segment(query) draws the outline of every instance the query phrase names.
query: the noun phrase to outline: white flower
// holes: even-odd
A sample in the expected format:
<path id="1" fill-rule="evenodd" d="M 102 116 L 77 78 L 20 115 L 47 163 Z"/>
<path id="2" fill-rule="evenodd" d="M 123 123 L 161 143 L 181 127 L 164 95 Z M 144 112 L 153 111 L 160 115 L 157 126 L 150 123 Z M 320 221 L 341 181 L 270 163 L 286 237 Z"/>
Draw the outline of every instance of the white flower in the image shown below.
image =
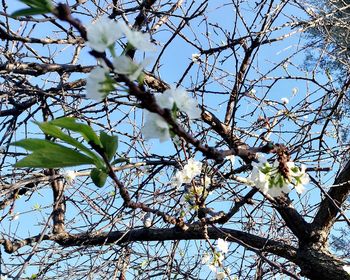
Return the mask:
<path id="1" fill-rule="evenodd" d="M 142 51 L 153 51 L 155 50 L 155 46 L 150 41 L 150 34 L 132 30 L 129 28 L 125 22 L 118 22 L 119 28 L 120 28 L 127 38 L 129 43 L 135 48 Z"/>
<path id="2" fill-rule="evenodd" d="M 178 171 L 174 174 L 176 175 L 172 178 L 171 185 L 176 188 L 180 187 L 184 182 L 183 173 L 180 171 Z"/>
<path id="3" fill-rule="evenodd" d="M 215 265 L 211 264 L 209 264 L 208 267 L 213 273 L 216 273 L 217 269 L 217 267 Z"/>
<path id="4" fill-rule="evenodd" d="M 308 184 L 310 179 L 309 180 L 309 175 L 305 172 L 306 170 L 306 166 L 302 164 L 300 168 L 295 166 L 294 162 L 288 162 L 287 164 L 289 168 L 290 176 L 291 174 L 293 184 L 296 191 L 301 194 L 305 189 L 304 186 Z"/>
<path id="5" fill-rule="evenodd" d="M 182 171 L 182 172 L 184 175 L 184 181 L 188 181 L 184 183 L 190 183 L 190 182 L 195 176 L 200 175 L 202 167 L 202 163 L 191 158 L 192 159 L 189 159 L 187 163 L 184 167 Z"/>
<path id="6" fill-rule="evenodd" d="M 178 109 L 186 113 L 190 119 L 200 118 L 201 111 L 198 107 L 197 101 L 190 97 L 186 90 L 180 87 L 176 88 L 172 87 L 161 94 L 160 93 L 155 95 L 156 100 L 159 106 L 163 107 L 161 108 L 173 109 L 174 103 L 175 103 Z"/>
<path id="7" fill-rule="evenodd" d="M 207 264 L 210 260 L 210 255 L 207 253 L 205 253 L 202 258 L 201 263 L 203 264 Z"/>
<path id="8" fill-rule="evenodd" d="M 8 280 L 8 276 L 6 275 L 0 275 L 0 280 Z"/>
<path id="9" fill-rule="evenodd" d="M 144 226 L 147 228 L 151 227 L 152 224 L 151 213 L 147 213 L 144 217 L 143 222 Z"/>
<path id="10" fill-rule="evenodd" d="M 192 54 L 192 62 L 197 63 L 195 64 L 200 64 L 200 54 L 196 53 Z"/>
<path id="11" fill-rule="evenodd" d="M 262 172 L 261 173 L 260 166 L 254 163 L 253 162 L 253 167 L 252 172 L 249 179 L 254 183 L 255 187 L 259 189 L 262 193 L 267 194 L 267 193 L 269 189 L 269 176 Z"/>
<path id="12" fill-rule="evenodd" d="M 226 272 L 217 272 L 215 278 L 216 276 L 216 280 L 222 280 L 226 278 L 227 276 Z"/>
<path id="13" fill-rule="evenodd" d="M 72 185 L 73 184 L 76 177 L 76 172 L 72 170 L 68 170 L 64 172 L 63 175 L 64 178 L 69 185 Z"/>
<path id="14" fill-rule="evenodd" d="M 298 92 L 298 88 L 294 87 L 292 90 L 292 94 L 293 96 L 297 94 Z"/>
<path id="15" fill-rule="evenodd" d="M 196 176 L 201 174 L 202 163 L 194 160 L 192 157 L 191 159 L 189 159 L 187 163 L 181 171 L 177 171 L 175 175 L 172 179 L 172 183 L 171 183 L 173 187 L 178 187 L 182 185 L 183 183 L 187 184 L 191 183 L 192 179 Z"/>
<path id="16" fill-rule="evenodd" d="M 285 97 L 283 98 L 281 98 L 281 102 L 285 105 L 287 105 L 289 103 L 289 99 Z"/>
<path id="17" fill-rule="evenodd" d="M 217 241 L 217 245 L 218 251 L 219 249 L 222 253 L 226 253 L 228 252 L 228 248 L 229 244 L 228 242 L 220 238 Z"/>
<path id="18" fill-rule="evenodd" d="M 114 71 L 119 74 L 123 74 L 128 76 L 128 78 L 132 81 L 137 80 L 144 68 L 148 64 L 149 60 L 144 60 L 141 64 L 137 64 L 129 57 L 124 55 L 120 55 L 122 56 L 116 57 L 113 60 Z"/>
<path id="19" fill-rule="evenodd" d="M 256 94 L 256 90 L 254 89 L 252 89 L 248 92 L 252 95 L 255 95 Z"/>
<path id="20" fill-rule="evenodd" d="M 350 265 L 344 265 L 343 268 L 350 276 Z"/>
<path id="21" fill-rule="evenodd" d="M 289 189 L 290 182 L 285 178 L 284 178 L 282 174 L 278 173 L 276 173 L 275 176 L 270 179 L 270 183 L 269 187 L 268 192 L 272 197 L 275 197 L 282 196 L 284 192 L 286 194 L 290 192 L 290 187 Z"/>
<path id="22" fill-rule="evenodd" d="M 118 24 L 113 20 L 106 18 L 102 18 L 91 24 L 87 28 L 87 37 L 88 41 L 87 44 L 93 49 L 99 52 L 104 52 L 106 48 L 112 47 L 116 40 L 120 39 L 122 35 L 121 29 Z"/>
<path id="23" fill-rule="evenodd" d="M 225 159 L 230 161 L 233 166 L 235 162 L 235 155 L 228 155 L 230 156 L 226 156 Z"/>
<path id="24" fill-rule="evenodd" d="M 166 141 L 170 138 L 169 127 L 166 121 L 160 116 L 156 114 L 148 112 L 146 112 L 146 121 L 144 127 L 142 128 L 142 132 L 146 140 L 148 139 L 157 138 L 162 142 Z"/>
<path id="25" fill-rule="evenodd" d="M 87 98 L 97 100 L 95 101 L 100 101 L 106 97 L 112 88 L 109 88 L 106 83 L 107 78 L 106 76 L 108 73 L 105 69 L 100 67 L 97 67 L 91 71 L 90 74 L 86 80 L 86 96 Z"/>
<path id="26" fill-rule="evenodd" d="M 10 219 L 11 221 L 15 221 L 19 219 L 20 213 L 18 212 L 14 214 L 11 214 Z"/>

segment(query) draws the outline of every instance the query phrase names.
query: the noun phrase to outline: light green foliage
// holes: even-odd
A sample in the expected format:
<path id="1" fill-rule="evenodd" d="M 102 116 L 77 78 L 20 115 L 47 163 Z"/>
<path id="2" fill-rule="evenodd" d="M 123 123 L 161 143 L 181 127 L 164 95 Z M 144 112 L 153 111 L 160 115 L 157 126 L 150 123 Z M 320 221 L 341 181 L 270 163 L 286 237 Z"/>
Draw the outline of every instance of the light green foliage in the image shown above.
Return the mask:
<path id="1" fill-rule="evenodd" d="M 47 140 L 41 139 L 24 139 L 11 144 L 33 152 L 15 164 L 16 167 L 43 168 L 58 168 L 85 165 L 94 165 L 90 175 L 95 185 L 101 187 L 104 185 L 108 176 L 108 166 L 106 161 L 111 162 L 118 148 L 118 137 L 109 135 L 102 131 L 99 137 L 88 124 L 77 123 L 75 118 L 64 117 L 50 122 L 36 122 L 40 129 L 47 135 L 60 140 L 65 144 L 72 146 L 73 148 Z M 68 134 L 61 130 L 66 128 L 70 133 L 74 132 L 80 134 L 90 147 L 86 146 Z M 118 159 L 113 162 L 121 162 Z"/>
<path id="2" fill-rule="evenodd" d="M 12 14 L 12 17 L 27 16 L 49 13 L 53 11 L 54 7 L 51 1 L 52 0 L 19 0 L 23 3 L 29 6 L 31 8 L 22 9 L 17 11 Z"/>

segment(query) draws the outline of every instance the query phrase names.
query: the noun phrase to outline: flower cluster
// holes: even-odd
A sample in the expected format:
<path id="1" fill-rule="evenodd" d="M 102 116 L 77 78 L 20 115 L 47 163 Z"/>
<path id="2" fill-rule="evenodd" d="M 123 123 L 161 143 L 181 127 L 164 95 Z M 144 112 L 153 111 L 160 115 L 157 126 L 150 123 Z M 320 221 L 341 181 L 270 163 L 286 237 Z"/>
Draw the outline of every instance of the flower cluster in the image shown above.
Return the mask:
<path id="1" fill-rule="evenodd" d="M 250 177 L 250 179 L 252 182 L 262 193 L 271 195 L 273 197 L 281 196 L 290 192 L 290 185 L 293 185 L 295 189 L 298 193 L 302 193 L 304 190 L 304 185 L 309 184 L 309 176 L 305 172 L 306 167 L 303 164 L 300 168 L 295 166 L 294 162 L 287 162 L 286 165 L 288 169 L 288 178 L 280 173 L 278 166 L 280 166 L 276 160 L 272 165 L 263 156 L 259 156 L 258 162 L 252 164 L 253 168 Z"/>
<path id="2" fill-rule="evenodd" d="M 173 186 L 178 187 L 182 185 L 183 183 L 187 184 L 191 183 L 192 179 L 196 176 L 201 174 L 202 164 L 202 163 L 191 158 L 183 168 L 182 170 L 177 171 L 174 177 L 173 176 L 172 184 Z"/>
<path id="3" fill-rule="evenodd" d="M 172 87 L 162 93 L 157 93 L 155 96 L 156 101 L 159 106 L 165 109 L 169 109 L 173 112 L 173 116 L 176 117 L 178 111 L 181 111 L 187 114 L 190 119 L 196 119 L 200 117 L 201 112 L 196 101 L 192 98 L 191 98 L 186 90 L 180 87 L 176 88 Z M 161 142 L 165 141 L 170 139 L 170 130 L 169 126 L 165 120 L 161 117 L 153 113 L 146 113 L 146 122 L 142 130 L 144 135 L 145 139 L 159 138 Z"/>
<path id="4" fill-rule="evenodd" d="M 207 253 L 204 254 L 202 260 L 202 264 L 207 264 L 209 269 L 214 273 L 215 273 L 215 279 L 220 280 L 224 279 L 229 276 L 228 275 L 230 272 L 229 268 L 223 269 L 223 265 L 222 263 L 224 259 L 224 255 L 228 253 L 228 246 L 229 246 L 228 242 L 220 238 L 217 241 L 217 247 L 216 245 L 217 250 L 213 252 L 213 257 L 211 260 L 211 256 Z"/>
<path id="5" fill-rule="evenodd" d="M 103 52 L 107 49 L 109 49 L 113 57 L 113 65 L 115 73 L 125 75 L 132 81 L 139 79 L 145 66 L 148 64 L 148 60 L 138 63 L 134 62 L 131 58 L 123 54 L 119 56 L 115 55 L 114 47 L 116 40 L 120 39 L 124 34 L 128 41 L 127 49 L 132 48 L 144 51 L 154 51 L 154 46 L 150 41 L 150 36 L 148 33 L 144 33 L 130 29 L 124 22 L 117 22 L 110 19 L 104 18 L 98 20 L 87 27 L 87 44 L 96 51 Z M 92 71 L 87 79 L 87 97 L 99 101 L 105 98 L 114 88 L 114 81 L 109 76 L 109 71 L 108 67 L 98 67 Z"/>

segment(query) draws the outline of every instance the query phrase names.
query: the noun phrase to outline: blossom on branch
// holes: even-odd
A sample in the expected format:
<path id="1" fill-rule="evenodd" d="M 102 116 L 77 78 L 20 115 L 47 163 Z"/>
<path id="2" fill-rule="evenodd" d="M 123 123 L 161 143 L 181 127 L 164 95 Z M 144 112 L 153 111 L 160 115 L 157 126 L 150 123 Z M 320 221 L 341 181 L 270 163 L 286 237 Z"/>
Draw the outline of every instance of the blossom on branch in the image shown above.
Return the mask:
<path id="1" fill-rule="evenodd" d="M 141 64 L 136 64 L 130 57 L 123 55 L 116 57 L 113 60 L 114 72 L 125 75 L 132 81 L 137 80 L 139 76 L 140 76 L 144 68 L 148 63 L 148 60 L 144 60 Z"/>
<path id="2" fill-rule="evenodd" d="M 220 238 L 217 241 L 217 247 L 220 252 L 221 250 L 221 252 L 226 254 L 228 252 L 228 248 L 229 244 L 228 242 Z"/>
<path id="3" fill-rule="evenodd" d="M 154 44 L 150 42 L 151 38 L 149 33 L 144 33 L 130 29 L 128 25 L 124 22 L 119 22 L 118 25 L 120 29 L 124 33 L 128 40 L 128 43 L 132 45 L 134 48 L 143 51 L 153 51 L 155 50 L 155 46 Z"/>
<path id="4" fill-rule="evenodd" d="M 277 161 L 272 165 L 262 156 L 260 156 L 257 163 L 252 163 L 253 168 L 249 179 L 250 179 L 255 186 L 257 188 L 264 194 L 268 194 L 274 197 L 281 196 L 290 192 L 290 185 L 293 185 L 298 193 L 302 193 L 304 190 L 304 185 L 309 184 L 309 176 L 305 172 L 306 168 L 303 164 L 300 168 L 295 166 L 294 162 L 287 162 L 286 167 L 288 168 L 287 177 L 279 172 L 279 164 Z"/>
<path id="5" fill-rule="evenodd" d="M 145 124 L 142 129 L 142 132 L 146 140 L 148 139 L 157 138 L 162 142 L 166 141 L 171 138 L 170 137 L 169 126 L 165 120 L 160 116 L 154 113 L 151 113 L 146 111 L 146 120 Z"/>
<path id="6" fill-rule="evenodd" d="M 192 159 L 189 159 L 187 163 L 182 170 L 177 171 L 172 181 L 172 185 L 177 187 L 182 185 L 183 183 L 187 184 L 191 183 L 192 180 L 195 176 L 200 175 L 202 167 L 202 163 L 191 158 Z"/>
<path id="7" fill-rule="evenodd" d="M 186 90 L 180 87 L 176 88 L 172 87 L 162 93 L 157 94 L 155 97 L 157 102 L 160 107 L 172 110 L 175 104 L 177 109 L 186 113 L 190 119 L 195 119 L 200 118 L 201 112 L 195 99 L 191 98 Z"/>
<path id="8" fill-rule="evenodd" d="M 86 97 L 90 99 L 93 99 L 97 101 L 100 101 L 106 97 L 114 88 L 113 84 L 113 80 L 109 78 L 107 70 L 101 67 L 97 67 L 91 71 L 86 81 Z"/>
<path id="9" fill-rule="evenodd" d="M 76 177 L 76 172 L 72 170 L 68 170 L 64 172 L 63 175 L 64 179 L 66 180 L 67 184 L 71 185 L 73 184 Z"/>
<path id="10" fill-rule="evenodd" d="M 87 37 L 88 41 L 87 44 L 93 49 L 99 52 L 104 52 L 108 48 L 113 47 L 115 41 L 122 37 L 122 31 L 119 25 L 113 20 L 106 18 L 102 18 L 91 24 L 87 28 Z"/>

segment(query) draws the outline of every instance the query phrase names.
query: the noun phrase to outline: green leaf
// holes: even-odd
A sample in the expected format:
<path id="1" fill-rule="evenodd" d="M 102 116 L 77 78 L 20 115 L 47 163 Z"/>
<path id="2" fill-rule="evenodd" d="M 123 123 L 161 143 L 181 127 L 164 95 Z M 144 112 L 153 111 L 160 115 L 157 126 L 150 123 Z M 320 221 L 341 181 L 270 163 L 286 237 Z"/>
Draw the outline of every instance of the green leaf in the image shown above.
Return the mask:
<path id="1" fill-rule="evenodd" d="M 28 5 L 28 6 L 36 8 L 44 8 L 53 9 L 53 5 L 51 1 L 52 0 L 20 0 L 20 2 L 21 2 Z"/>
<path id="2" fill-rule="evenodd" d="M 108 161 L 111 161 L 117 150 L 118 146 L 118 137 L 116 136 L 111 136 L 106 133 L 102 131 L 100 133 L 100 140 L 103 146 L 103 148 L 107 157 Z"/>
<path id="3" fill-rule="evenodd" d="M 129 159 L 127 158 L 118 158 L 112 162 L 111 163 L 112 166 L 118 163 L 126 162 L 129 163 Z"/>
<path id="4" fill-rule="evenodd" d="M 62 140 L 63 141 L 79 149 L 90 157 L 94 159 L 97 165 L 102 166 L 104 165 L 104 163 L 100 157 L 93 152 L 89 148 L 85 146 L 75 139 L 70 136 L 66 134 L 60 129 L 56 126 L 51 123 L 47 122 L 36 122 L 36 123 L 45 134 L 49 135 Z"/>
<path id="5" fill-rule="evenodd" d="M 44 168 L 58 168 L 74 166 L 89 164 L 95 164 L 94 159 L 91 158 L 74 150 L 58 144 L 51 142 L 47 140 L 37 139 L 25 139 L 20 141 L 12 143 L 11 145 L 18 146 L 34 152 L 27 156 L 15 164 L 15 167 L 21 167 Z"/>
<path id="6" fill-rule="evenodd" d="M 95 168 L 91 170 L 90 175 L 93 182 L 97 187 L 103 187 L 105 183 L 108 176 L 104 171 L 100 169 Z"/>
<path id="7" fill-rule="evenodd" d="M 50 141 L 42 139 L 37 139 L 27 138 L 29 139 L 25 139 L 15 142 L 11 143 L 11 145 L 21 147 L 27 150 L 31 151 L 35 151 L 43 149 L 47 149 L 50 148 L 53 143 Z M 55 145 L 57 145 L 56 143 Z"/>
<path id="8" fill-rule="evenodd" d="M 64 117 L 62 118 L 56 119 L 52 121 L 50 121 L 51 124 L 76 132 L 82 135 L 87 142 L 91 141 L 96 145 L 103 147 L 101 142 L 99 138 L 90 126 L 85 124 L 79 123 L 77 123 L 75 118 L 68 117 Z"/>
<path id="9" fill-rule="evenodd" d="M 46 8 L 28 8 L 26 9 L 22 9 L 15 12 L 11 15 L 12 17 L 29 16 L 34 15 L 43 14 L 51 12 L 51 10 Z"/>

